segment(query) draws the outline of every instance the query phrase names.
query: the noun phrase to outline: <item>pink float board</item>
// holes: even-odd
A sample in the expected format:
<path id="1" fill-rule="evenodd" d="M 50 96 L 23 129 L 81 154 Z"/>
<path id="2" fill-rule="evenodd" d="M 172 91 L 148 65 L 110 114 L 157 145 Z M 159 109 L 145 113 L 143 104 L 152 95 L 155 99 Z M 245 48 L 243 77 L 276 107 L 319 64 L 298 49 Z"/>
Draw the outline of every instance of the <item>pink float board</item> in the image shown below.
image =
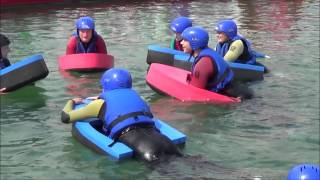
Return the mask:
<path id="1" fill-rule="evenodd" d="M 185 70 L 161 64 L 156 63 L 152 63 L 149 70 L 147 74 L 146 81 L 151 87 L 156 89 L 163 93 L 176 98 L 182 101 L 187 101 L 202 102 L 222 104 L 227 104 L 240 102 L 240 99 L 230 97 L 213 92 L 190 85 L 186 80 L 187 76 L 190 72 Z"/>
<path id="2" fill-rule="evenodd" d="M 112 68 L 114 65 L 114 60 L 113 56 L 107 54 L 91 53 L 81 53 L 83 54 L 78 54 L 64 55 L 59 57 L 58 60 L 59 64 L 59 68 L 63 70 L 88 70 L 107 69 Z"/>

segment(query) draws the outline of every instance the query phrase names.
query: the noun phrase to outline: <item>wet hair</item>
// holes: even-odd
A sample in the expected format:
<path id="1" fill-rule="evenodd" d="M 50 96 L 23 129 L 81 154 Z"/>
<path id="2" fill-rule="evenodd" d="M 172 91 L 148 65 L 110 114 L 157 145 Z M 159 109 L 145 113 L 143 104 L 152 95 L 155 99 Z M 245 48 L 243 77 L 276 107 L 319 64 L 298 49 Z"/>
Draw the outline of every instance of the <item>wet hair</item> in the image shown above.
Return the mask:
<path id="1" fill-rule="evenodd" d="M 10 40 L 4 35 L 0 33 L 0 47 L 6 46 L 10 44 Z"/>

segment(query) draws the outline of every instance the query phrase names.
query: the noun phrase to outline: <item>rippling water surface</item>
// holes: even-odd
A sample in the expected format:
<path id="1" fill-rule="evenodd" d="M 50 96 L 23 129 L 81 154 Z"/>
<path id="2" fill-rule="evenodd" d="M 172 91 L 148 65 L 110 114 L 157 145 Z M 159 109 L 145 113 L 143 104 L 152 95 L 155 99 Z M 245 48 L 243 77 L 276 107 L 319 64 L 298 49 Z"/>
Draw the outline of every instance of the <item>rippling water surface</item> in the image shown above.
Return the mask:
<path id="1" fill-rule="evenodd" d="M 12 63 L 36 53 L 43 54 L 50 72 L 47 78 L 38 82 L 34 86 L 26 87 L 8 94 L 1 95 L 1 179 L 183 179 L 187 178 L 246 179 L 285 179 L 288 170 L 295 164 L 306 162 L 319 163 L 319 1 L 265 1 L 261 0 L 253 1 L 236 0 L 230 1 L 201 1 L 133 1 L 125 3 L 118 1 L 83 1 L 78 4 L 62 4 L 24 7 L 1 10 L 1 33 L 8 35 L 12 42 L 10 58 Z M 128 160 L 118 163 L 111 160 L 107 157 L 96 154 L 79 143 L 71 135 L 71 125 L 60 123 L 60 112 L 67 100 L 76 96 L 84 97 L 96 95 L 100 92 L 98 81 L 102 73 L 84 74 L 59 72 L 56 58 L 65 52 L 66 43 L 74 28 L 74 22 L 81 15 L 91 15 L 96 21 L 96 29 L 106 40 L 109 53 L 115 56 L 115 66 L 130 69 L 134 79 L 133 86 L 149 103 L 155 115 L 182 131 L 189 137 L 184 150 L 185 158 L 175 159 L 151 169 L 142 163 L 135 160 Z M 265 76 L 264 81 L 251 83 L 251 87 L 255 92 L 255 98 L 236 105 L 224 106 L 184 103 L 157 94 L 145 84 L 147 45 L 154 44 L 168 46 L 171 36 L 168 25 L 172 19 L 180 15 L 192 17 L 195 25 L 204 26 L 210 33 L 210 46 L 214 47 L 216 41 L 215 37 L 214 26 L 219 19 L 234 18 L 238 23 L 240 33 L 251 40 L 255 49 L 268 54 L 272 58 L 260 60 L 272 71 Z"/>

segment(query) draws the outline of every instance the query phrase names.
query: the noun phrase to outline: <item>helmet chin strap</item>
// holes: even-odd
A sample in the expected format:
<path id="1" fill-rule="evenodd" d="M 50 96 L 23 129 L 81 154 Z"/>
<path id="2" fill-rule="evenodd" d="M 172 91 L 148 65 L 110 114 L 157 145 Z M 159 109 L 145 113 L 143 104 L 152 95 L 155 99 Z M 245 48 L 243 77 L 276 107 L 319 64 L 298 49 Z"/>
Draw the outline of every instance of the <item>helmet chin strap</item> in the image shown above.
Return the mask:
<path id="1" fill-rule="evenodd" d="M 193 56 L 195 51 L 195 50 L 192 49 L 191 55 Z"/>
<path id="2" fill-rule="evenodd" d="M 198 50 L 192 50 L 192 55 L 191 53 L 192 56 L 197 57 L 199 55 L 200 49 L 196 49 Z"/>
<path id="3" fill-rule="evenodd" d="M 192 50 L 188 59 L 188 62 L 190 62 L 192 57 L 193 57 L 194 53 L 194 50 Z"/>

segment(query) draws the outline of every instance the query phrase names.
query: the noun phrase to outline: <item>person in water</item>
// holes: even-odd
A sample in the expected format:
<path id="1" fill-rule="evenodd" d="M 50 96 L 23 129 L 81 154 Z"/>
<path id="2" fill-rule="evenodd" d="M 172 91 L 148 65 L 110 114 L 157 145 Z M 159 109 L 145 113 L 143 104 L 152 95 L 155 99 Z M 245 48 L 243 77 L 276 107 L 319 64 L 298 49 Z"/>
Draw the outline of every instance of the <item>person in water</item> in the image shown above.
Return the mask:
<path id="1" fill-rule="evenodd" d="M 11 65 L 11 64 L 7 57 L 10 50 L 9 46 L 10 44 L 10 40 L 5 35 L 1 34 L 0 35 L 0 48 L 1 46 L 0 55 L 0 70 L 5 68 Z M 0 91 L 1 94 L 3 92 L 7 89 L 5 88 L 1 88 Z"/>
<path id="2" fill-rule="evenodd" d="M 95 30 L 95 25 L 94 21 L 91 17 L 85 16 L 87 17 L 82 17 L 77 20 L 76 23 L 76 33 L 72 35 L 68 42 L 66 50 L 66 54 L 91 53 L 103 53 L 107 54 L 107 50 L 106 45 L 103 39 Z"/>
<path id="3" fill-rule="evenodd" d="M 163 135 L 156 129 L 152 114 L 149 107 L 145 101 L 139 96 L 137 92 L 132 89 L 132 81 L 130 73 L 123 69 L 113 68 L 106 71 L 101 78 L 100 82 L 103 89 L 99 97 L 91 102 L 83 108 L 72 110 L 74 105 L 82 102 L 82 98 L 75 98 L 68 101 L 63 110 L 61 116 L 61 121 L 65 123 L 72 123 L 85 118 L 96 117 L 103 121 L 103 125 L 102 129 L 104 134 L 114 140 L 114 142 L 118 141 L 125 144 L 134 150 L 134 155 L 139 158 L 147 162 L 156 162 L 165 154 L 181 156 L 182 154 L 179 148 L 171 141 L 167 137 Z"/>
<path id="4" fill-rule="evenodd" d="M 195 59 L 192 65 L 191 74 L 188 74 L 187 81 L 192 85 L 204 89 L 218 93 L 228 95 L 233 97 L 242 98 L 252 98 L 253 92 L 246 86 L 233 82 L 233 78 L 234 74 L 228 64 L 217 52 L 208 47 L 209 36 L 207 31 L 200 27 L 189 27 L 182 32 L 182 39 L 181 44 L 185 53 L 190 53 L 190 59 L 192 55 Z"/>
<path id="5" fill-rule="evenodd" d="M 252 49 L 251 48 L 251 43 L 244 37 L 238 34 L 237 30 L 237 26 L 235 22 L 232 20 L 222 20 L 217 23 L 217 24 L 215 28 L 217 35 L 218 42 L 216 46 L 216 51 L 227 61 L 235 62 L 237 63 L 250 64 L 255 65 L 256 63 L 256 57 Z"/>
<path id="6" fill-rule="evenodd" d="M 1 49 L 0 54 L 0 69 L 4 69 L 6 67 L 10 66 L 11 64 L 7 57 L 10 50 L 9 45 L 10 45 L 10 41 L 5 35 L 1 34 L 0 35 L 0 45 Z"/>
<path id="7" fill-rule="evenodd" d="M 181 37 L 181 33 L 187 28 L 192 26 L 192 20 L 186 17 L 178 17 L 171 22 L 170 27 L 171 30 L 174 34 L 175 32 L 175 37 L 173 37 L 170 44 L 170 48 L 176 50 L 183 51 L 181 44 L 182 39 Z"/>

